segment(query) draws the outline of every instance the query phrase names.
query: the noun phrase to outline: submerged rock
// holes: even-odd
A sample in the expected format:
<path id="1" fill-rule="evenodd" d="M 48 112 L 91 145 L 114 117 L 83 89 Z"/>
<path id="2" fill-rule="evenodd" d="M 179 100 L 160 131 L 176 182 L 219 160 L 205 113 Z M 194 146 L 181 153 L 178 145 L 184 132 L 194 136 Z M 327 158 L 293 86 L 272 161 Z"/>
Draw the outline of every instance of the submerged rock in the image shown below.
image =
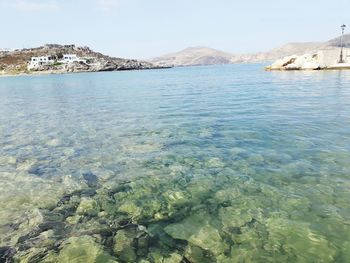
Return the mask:
<path id="1" fill-rule="evenodd" d="M 204 250 L 200 248 L 195 246 L 190 245 L 188 246 L 187 246 L 185 250 L 184 255 L 186 259 L 193 263 L 211 263 L 214 261 Z"/>
<path id="2" fill-rule="evenodd" d="M 327 240 L 323 236 L 312 231 L 307 223 L 298 222 L 280 218 L 270 218 L 267 220 L 268 240 L 265 245 L 264 248 L 272 253 L 284 254 L 288 256 L 289 260 L 297 262 L 306 262 L 312 258 L 316 262 L 334 262 L 335 258 L 335 249 L 331 247 Z"/>
<path id="3" fill-rule="evenodd" d="M 176 253 L 171 253 L 169 257 L 165 257 L 163 260 L 163 263 L 181 263 L 183 258 L 182 256 Z"/>
<path id="4" fill-rule="evenodd" d="M 68 217 L 66 218 L 66 222 L 71 225 L 75 225 L 78 224 L 79 220 L 83 217 L 79 215 L 75 215 L 75 216 Z"/>
<path id="5" fill-rule="evenodd" d="M 118 209 L 119 212 L 122 212 L 127 214 L 131 216 L 132 217 L 136 217 L 140 215 L 141 213 L 141 208 L 134 203 L 135 202 L 129 201 L 127 201 L 121 205 Z"/>
<path id="6" fill-rule="evenodd" d="M 6 247 L 0 247 L 0 262 L 4 263 L 8 263 L 13 262 L 13 258 L 16 253 L 16 249 L 13 248 L 8 246 L 4 246 Z"/>
<path id="7" fill-rule="evenodd" d="M 214 220 L 206 213 L 199 214 L 193 215 L 185 219 L 179 223 L 171 224 L 164 228 L 165 232 L 175 239 L 179 239 L 187 241 L 190 243 L 203 249 L 211 252 L 216 255 L 223 253 L 227 247 L 219 233 L 218 229 L 212 226 L 211 224 Z"/>
<path id="8" fill-rule="evenodd" d="M 136 250 L 134 246 L 134 239 L 136 235 L 136 233 L 134 229 L 124 229 L 119 231 L 118 231 L 114 238 L 114 246 L 113 250 L 116 255 L 119 258 L 123 261 L 128 262 L 135 262 L 137 257 Z"/>
<path id="9" fill-rule="evenodd" d="M 97 203 L 94 199 L 90 198 L 82 198 L 80 203 L 77 209 L 77 213 L 80 215 L 88 215 L 95 216 L 97 215 L 99 211 L 99 207 Z"/>
<path id="10" fill-rule="evenodd" d="M 88 172 L 83 174 L 83 177 L 89 187 L 95 187 L 97 185 L 98 181 L 98 179 L 96 175 L 91 172 Z"/>
<path id="11" fill-rule="evenodd" d="M 253 219 L 251 214 L 248 210 L 232 207 L 227 207 L 223 208 L 219 208 L 219 217 L 220 218 L 225 229 L 233 228 L 236 227 L 240 227 L 251 221 Z"/>
<path id="12" fill-rule="evenodd" d="M 102 246 L 95 242 L 94 238 L 87 236 L 82 236 L 80 237 L 72 237 L 65 241 L 59 254 L 57 258 L 57 263 L 65 263 L 69 262 L 80 263 L 117 263 L 117 260 L 106 252 L 104 251 Z"/>

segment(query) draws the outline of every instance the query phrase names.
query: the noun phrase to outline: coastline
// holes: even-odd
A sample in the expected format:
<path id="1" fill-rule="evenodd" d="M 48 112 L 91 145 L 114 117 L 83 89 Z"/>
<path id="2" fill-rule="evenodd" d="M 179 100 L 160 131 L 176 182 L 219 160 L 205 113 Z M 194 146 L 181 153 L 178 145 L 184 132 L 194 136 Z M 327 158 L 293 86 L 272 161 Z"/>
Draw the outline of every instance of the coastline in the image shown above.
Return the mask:
<path id="1" fill-rule="evenodd" d="M 139 68 L 132 69 L 112 70 L 92 71 L 59 71 L 55 70 L 49 71 L 35 71 L 28 73 L 24 72 L 16 73 L 1 73 L 0 71 L 0 78 L 3 77 L 11 77 L 30 76 L 34 76 L 53 75 L 69 74 L 86 73 L 93 73 L 106 72 L 135 71 L 151 70 L 162 69 L 166 69 L 173 68 L 169 66 L 167 67 L 159 67 L 149 68 L 137 69 Z"/>

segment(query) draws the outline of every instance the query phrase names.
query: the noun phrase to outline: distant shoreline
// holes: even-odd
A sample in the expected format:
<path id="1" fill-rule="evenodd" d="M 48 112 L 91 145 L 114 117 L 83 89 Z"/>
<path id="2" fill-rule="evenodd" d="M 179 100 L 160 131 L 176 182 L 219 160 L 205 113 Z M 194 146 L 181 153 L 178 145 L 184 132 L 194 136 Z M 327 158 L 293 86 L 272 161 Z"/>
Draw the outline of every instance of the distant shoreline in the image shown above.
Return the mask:
<path id="1" fill-rule="evenodd" d="M 35 76 L 54 75 L 62 75 L 69 74 L 88 73 L 95 73 L 110 72 L 114 72 L 133 71 L 141 71 L 163 69 L 169 69 L 174 67 L 155 67 L 155 68 L 135 69 L 128 69 L 104 71 L 75 71 L 71 72 L 67 71 L 68 72 L 56 71 L 34 71 L 30 73 L 21 72 L 19 73 L 0 73 L 0 78 L 3 77 L 11 77 L 30 76 Z"/>

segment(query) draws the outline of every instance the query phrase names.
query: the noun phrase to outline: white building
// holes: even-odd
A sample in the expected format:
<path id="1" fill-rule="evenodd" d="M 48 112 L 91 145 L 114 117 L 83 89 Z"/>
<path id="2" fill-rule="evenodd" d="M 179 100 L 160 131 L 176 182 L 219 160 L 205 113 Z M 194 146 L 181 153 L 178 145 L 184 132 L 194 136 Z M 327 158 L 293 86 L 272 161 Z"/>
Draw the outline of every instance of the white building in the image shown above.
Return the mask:
<path id="1" fill-rule="evenodd" d="M 31 60 L 28 65 L 28 70 L 34 69 L 42 65 L 50 65 L 55 63 L 56 59 L 56 57 L 54 56 L 42 56 L 38 57 L 32 57 Z"/>
<path id="2" fill-rule="evenodd" d="M 63 55 L 63 61 L 61 62 L 65 63 L 69 63 L 78 61 L 82 61 L 81 60 L 76 54 L 67 54 Z"/>
<path id="3" fill-rule="evenodd" d="M 30 70 L 37 69 L 39 66 L 44 65 L 51 65 L 57 62 L 60 64 L 67 64 L 75 62 L 82 62 L 86 63 L 86 59 L 79 58 L 76 54 L 64 54 L 62 58 L 59 61 L 56 56 L 48 56 L 32 57 L 30 62 L 28 64 L 28 70 Z"/>

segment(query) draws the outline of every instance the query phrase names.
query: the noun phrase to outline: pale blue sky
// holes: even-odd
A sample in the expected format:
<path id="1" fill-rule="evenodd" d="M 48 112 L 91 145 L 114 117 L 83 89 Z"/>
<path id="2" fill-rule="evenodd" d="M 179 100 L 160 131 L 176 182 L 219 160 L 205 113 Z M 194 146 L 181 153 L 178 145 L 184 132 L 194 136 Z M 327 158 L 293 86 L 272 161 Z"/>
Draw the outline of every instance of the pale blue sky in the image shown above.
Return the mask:
<path id="1" fill-rule="evenodd" d="M 134 58 L 147 58 L 182 49 L 191 46 L 207 46 L 235 53 L 241 53 L 263 51 L 279 46 L 288 42 L 311 41 L 323 41 L 337 36 L 340 32 L 339 27 L 341 23 L 348 23 L 350 28 L 350 0 L 295 0 L 291 1 L 275 0 L 96 0 L 0 0 L 0 23 L 1 29 L 0 48 L 17 48 L 38 46 L 47 43 L 75 43 L 79 45 L 87 45 L 97 51 L 116 56 Z"/>

